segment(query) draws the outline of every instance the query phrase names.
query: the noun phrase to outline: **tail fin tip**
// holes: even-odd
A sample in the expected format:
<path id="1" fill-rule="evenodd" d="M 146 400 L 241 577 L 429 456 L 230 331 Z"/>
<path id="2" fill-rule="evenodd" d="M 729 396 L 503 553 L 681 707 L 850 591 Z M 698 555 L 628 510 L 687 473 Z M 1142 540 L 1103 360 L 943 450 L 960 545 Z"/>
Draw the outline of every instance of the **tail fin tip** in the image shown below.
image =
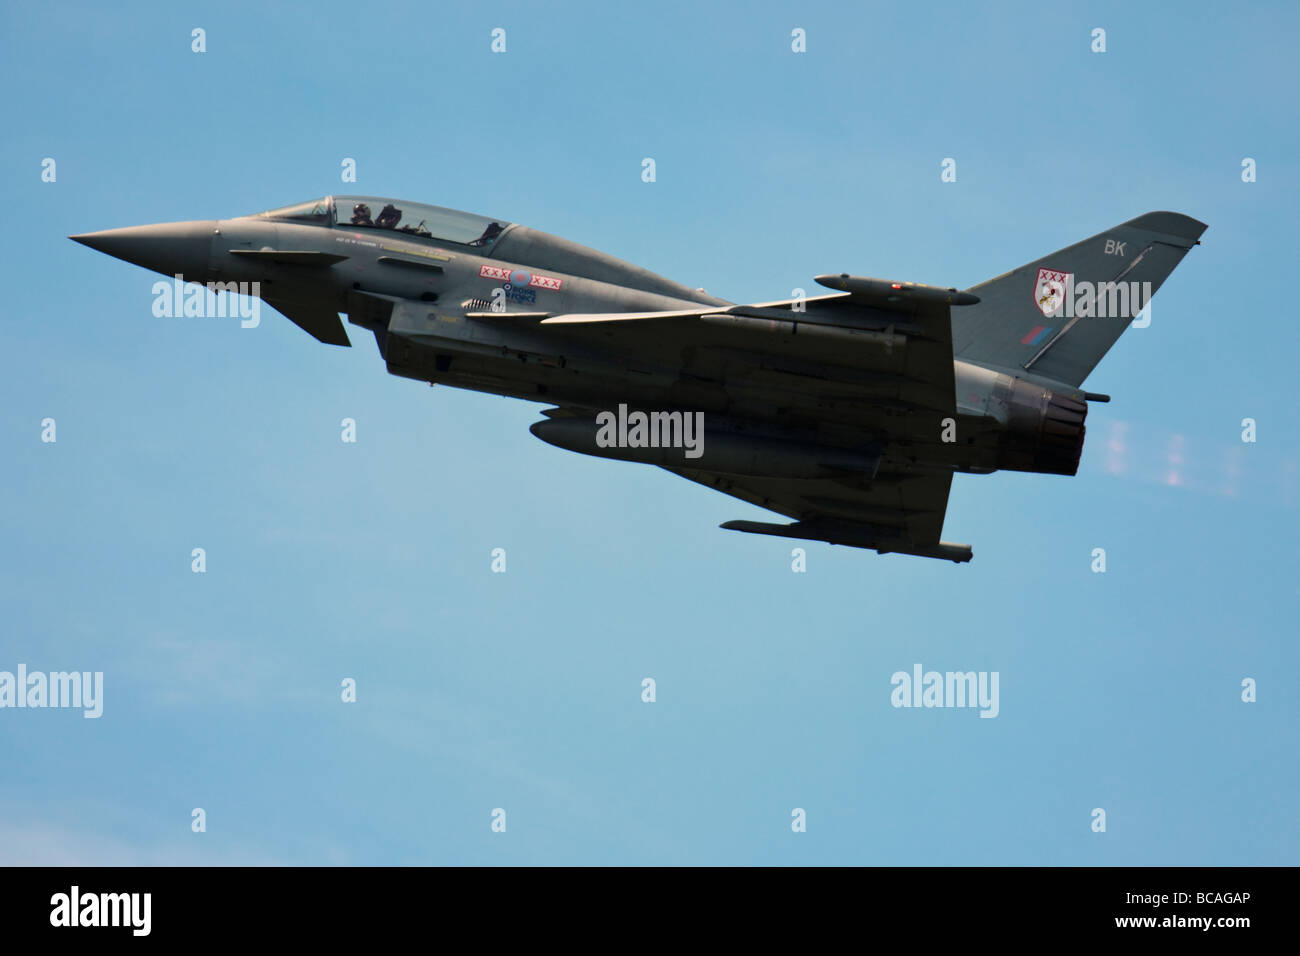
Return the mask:
<path id="1" fill-rule="evenodd" d="M 1167 211 L 1152 211 L 1125 222 L 1123 226 L 1145 231 L 1170 235 L 1196 242 L 1208 227 L 1205 223 L 1184 214 Z"/>
<path id="2" fill-rule="evenodd" d="M 1190 216 L 1170 211 L 1151 211 L 973 287 L 981 300 L 952 313 L 954 354 L 958 359 L 1014 372 L 1024 371 L 1078 388 L 1167 278 L 1208 227 Z"/>

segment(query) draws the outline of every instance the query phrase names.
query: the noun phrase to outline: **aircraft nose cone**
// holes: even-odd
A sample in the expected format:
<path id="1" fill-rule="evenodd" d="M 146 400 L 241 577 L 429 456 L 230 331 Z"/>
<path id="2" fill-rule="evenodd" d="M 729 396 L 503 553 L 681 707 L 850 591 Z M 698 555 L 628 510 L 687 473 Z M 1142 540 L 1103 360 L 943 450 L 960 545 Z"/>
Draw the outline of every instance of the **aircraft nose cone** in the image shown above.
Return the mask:
<path id="1" fill-rule="evenodd" d="M 204 281 L 210 269 L 210 252 L 217 221 L 190 221 L 111 229 L 71 236 L 73 240 L 103 253 L 169 276 L 179 274 L 192 281 Z"/>

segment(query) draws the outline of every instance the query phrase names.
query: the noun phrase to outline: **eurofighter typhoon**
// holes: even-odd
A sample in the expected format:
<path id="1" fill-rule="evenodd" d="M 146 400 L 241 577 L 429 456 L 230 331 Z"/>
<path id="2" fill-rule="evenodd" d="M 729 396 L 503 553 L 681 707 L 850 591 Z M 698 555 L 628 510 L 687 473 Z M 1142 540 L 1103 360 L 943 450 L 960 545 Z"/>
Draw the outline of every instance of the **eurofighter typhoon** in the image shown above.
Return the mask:
<path id="1" fill-rule="evenodd" d="M 547 404 L 531 433 L 550 444 L 585 454 L 651 464 L 785 517 L 789 522 L 727 521 L 726 529 L 964 562 L 972 558 L 971 546 L 940 540 L 953 474 L 989 474 L 1000 469 L 1073 476 L 1080 465 L 1088 403 L 1109 397 L 1081 390 L 1085 379 L 1207 227 L 1172 211 L 1148 213 L 964 291 L 843 274 L 818 275 L 814 281 L 834 292 L 739 306 L 568 240 L 503 220 L 405 201 L 355 196 L 333 196 L 245 217 L 128 227 L 70 237 L 104 253 L 211 290 L 248 289 L 323 344 L 351 345 L 341 317 L 373 335 L 390 374 Z"/>

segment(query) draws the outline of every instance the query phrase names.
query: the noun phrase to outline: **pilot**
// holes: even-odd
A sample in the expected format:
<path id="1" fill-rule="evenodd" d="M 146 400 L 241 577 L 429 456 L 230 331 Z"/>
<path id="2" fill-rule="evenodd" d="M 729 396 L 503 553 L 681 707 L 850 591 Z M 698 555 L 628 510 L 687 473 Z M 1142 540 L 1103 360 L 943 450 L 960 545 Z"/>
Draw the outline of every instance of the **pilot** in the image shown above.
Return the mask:
<path id="1" fill-rule="evenodd" d="M 488 245 L 491 242 L 503 232 L 503 228 L 498 222 L 491 222 L 486 228 L 483 234 L 477 239 L 469 243 L 469 245 L 479 247 Z"/>
<path id="2" fill-rule="evenodd" d="M 364 203 L 357 202 L 354 206 L 351 220 L 351 224 L 362 226 L 373 226 L 371 219 L 371 212 L 369 206 Z"/>
<path id="3" fill-rule="evenodd" d="M 378 228 L 391 230 L 395 228 L 400 220 L 402 215 L 400 210 L 390 203 L 385 205 L 374 222 L 374 226 Z"/>

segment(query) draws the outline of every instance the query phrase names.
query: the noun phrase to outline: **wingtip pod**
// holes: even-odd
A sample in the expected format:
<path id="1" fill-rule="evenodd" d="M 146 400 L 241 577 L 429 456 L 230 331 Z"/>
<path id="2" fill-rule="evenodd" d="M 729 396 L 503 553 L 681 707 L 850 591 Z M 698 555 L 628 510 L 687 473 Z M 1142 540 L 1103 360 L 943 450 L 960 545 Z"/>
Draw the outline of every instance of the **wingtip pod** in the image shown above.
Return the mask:
<path id="1" fill-rule="evenodd" d="M 875 550 L 880 554 L 894 553 L 948 560 L 959 563 L 972 561 L 973 553 L 971 545 L 941 541 L 933 545 L 912 545 L 899 540 L 881 538 L 865 530 L 800 522 L 781 524 L 743 520 L 732 520 L 719 525 L 721 529 L 799 539 L 823 541 L 828 543 Z"/>
<path id="2" fill-rule="evenodd" d="M 828 274 L 815 277 L 816 282 L 826 287 L 846 292 L 862 298 L 901 302 L 909 301 L 953 305 L 971 305 L 980 302 L 979 297 L 971 293 L 913 282 L 900 282 L 869 277 L 853 276 L 846 274 Z"/>
<path id="3" fill-rule="evenodd" d="M 913 549 L 891 549 L 885 548 L 877 549 L 879 554 L 898 553 L 944 560 L 949 560 L 955 563 L 969 563 L 973 558 L 973 551 L 970 545 L 959 543 L 941 541 L 933 547 Z"/>

